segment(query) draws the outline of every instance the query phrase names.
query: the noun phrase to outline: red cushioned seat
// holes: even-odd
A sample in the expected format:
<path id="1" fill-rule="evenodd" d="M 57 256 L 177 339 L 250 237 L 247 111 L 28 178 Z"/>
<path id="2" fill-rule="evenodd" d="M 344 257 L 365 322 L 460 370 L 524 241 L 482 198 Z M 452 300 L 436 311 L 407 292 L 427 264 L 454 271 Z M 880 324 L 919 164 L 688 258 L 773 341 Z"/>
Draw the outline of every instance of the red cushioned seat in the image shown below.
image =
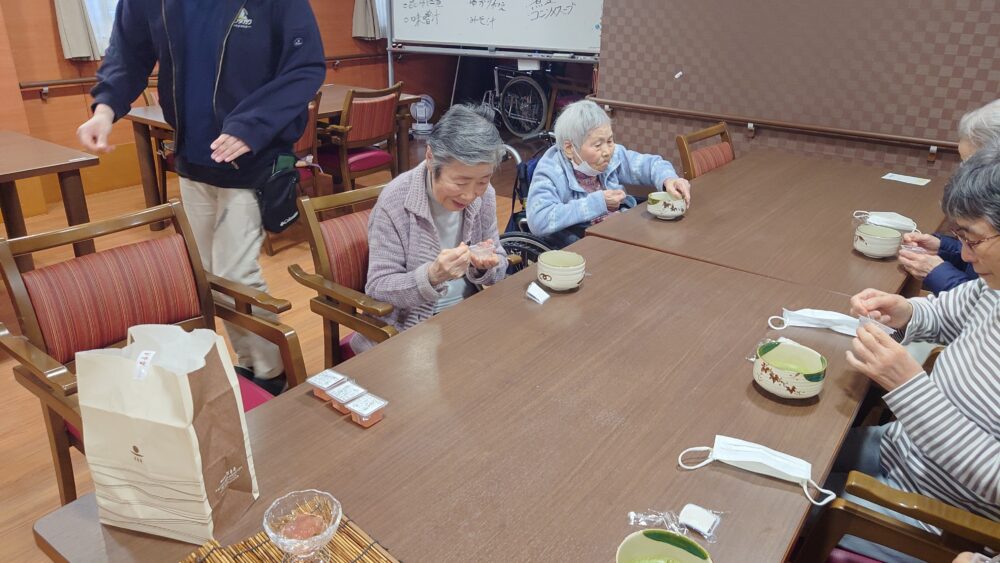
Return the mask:
<path id="1" fill-rule="evenodd" d="M 348 165 L 350 172 L 355 173 L 383 166 L 391 163 L 393 159 L 392 155 L 387 151 L 372 147 L 367 148 L 353 149 L 348 151 Z M 318 152 L 318 162 L 324 170 L 335 170 L 339 168 L 339 159 L 338 154 L 335 149 L 324 148 Z"/>

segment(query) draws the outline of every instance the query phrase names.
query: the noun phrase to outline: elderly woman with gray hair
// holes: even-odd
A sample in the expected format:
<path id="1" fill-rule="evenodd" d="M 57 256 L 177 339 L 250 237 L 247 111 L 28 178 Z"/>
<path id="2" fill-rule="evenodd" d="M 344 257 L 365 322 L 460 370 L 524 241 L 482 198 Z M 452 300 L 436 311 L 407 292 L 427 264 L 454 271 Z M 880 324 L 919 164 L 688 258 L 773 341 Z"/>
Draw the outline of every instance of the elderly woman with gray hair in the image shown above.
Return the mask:
<path id="1" fill-rule="evenodd" d="M 932 234 L 911 233 L 904 236 L 904 244 L 919 246 L 924 252 L 917 252 L 902 250 L 899 255 L 899 261 L 906 271 L 918 279 L 923 279 L 923 288 L 935 294 L 953 288 L 958 285 L 976 279 L 977 275 L 971 266 L 961 259 L 961 244 L 957 239 L 939 234 Z M 963 161 L 972 156 L 978 149 L 1000 139 L 1000 100 L 995 100 L 989 104 L 965 114 L 959 124 L 959 136 L 958 151 Z"/>
<path id="2" fill-rule="evenodd" d="M 493 111 L 485 106 L 458 105 L 451 108 L 434 127 L 428 141 L 424 161 L 391 181 L 383 190 L 372 211 L 368 224 L 369 260 L 366 294 L 394 306 L 393 312 L 383 319 L 401 332 L 474 294 L 477 285 L 493 285 L 504 277 L 507 266 L 506 254 L 497 242 L 496 195 L 490 180 L 504 153 L 502 141 L 493 121 Z M 371 347 L 373 342 L 356 333 L 352 338 L 351 346 L 357 354 Z"/>
<path id="3" fill-rule="evenodd" d="M 1000 324 L 1000 200 L 1000 143 L 993 142 L 963 163 L 949 182 L 941 205 L 944 212 L 957 226 L 952 233 L 962 244 L 961 255 L 981 277 L 935 296 L 909 299 L 869 288 L 851 298 L 851 314 L 874 318 L 903 333 L 903 343 L 926 341 L 947 344 L 931 373 L 926 373 L 901 344 L 871 324 L 860 326 L 846 362 L 886 390 L 884 400 L 897 419 L 881 427 L 860 427 L 850 435 L 833 470 L 838 473 L 856 468 L 895 488 L 934 498 L 995 521 L 1000 520 Z M 911 560 L 851 536 L 840 544 L 848 549 L 885 561 Z M 881 513 L 887 511 L 858 501 Z M 913 524 L 937 532 L 927 524 Z M 892 512 L 893 517 L 915 522 Z"/>
<path id="4" fill-rule="evenodd" d="M 636 199 L 623 190 L 624 183 L 650 186 L 657 190 L 665 190 L 690 202 L 690 183 L 678 176 L 670 163 L 659 156 L 637 153 L 615 143 L 609 115 L 593 101 L 583 100 L 566 106 L 556 121 L 554 128 L 556 143 L 538 160 L 529 189 L 526 207 L 529 230 L 554 247 L 561 248 L 579 239 L 587 227 L 611 212 L 636 206 Z"/>

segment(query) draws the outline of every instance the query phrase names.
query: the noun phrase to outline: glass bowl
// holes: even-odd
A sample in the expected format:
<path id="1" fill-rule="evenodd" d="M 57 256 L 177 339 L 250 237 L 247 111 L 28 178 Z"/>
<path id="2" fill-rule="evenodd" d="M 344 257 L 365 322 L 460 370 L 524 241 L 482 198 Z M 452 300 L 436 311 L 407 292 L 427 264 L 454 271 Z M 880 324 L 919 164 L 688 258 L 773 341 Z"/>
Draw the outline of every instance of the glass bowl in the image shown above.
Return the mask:
<path id="1" fill-rule="evenodd" d="M 328 493 L 312 489 L 292 492 L 274 501 L 265 513 L 263 523 L 264 529 L 271 540 L 286 556 L 285 561 L 303 562 L 308 561 L 324 561 L 317 555 L 333 537 L 337 530 L 342 516 L 342 510 L 339 501 Z"/>

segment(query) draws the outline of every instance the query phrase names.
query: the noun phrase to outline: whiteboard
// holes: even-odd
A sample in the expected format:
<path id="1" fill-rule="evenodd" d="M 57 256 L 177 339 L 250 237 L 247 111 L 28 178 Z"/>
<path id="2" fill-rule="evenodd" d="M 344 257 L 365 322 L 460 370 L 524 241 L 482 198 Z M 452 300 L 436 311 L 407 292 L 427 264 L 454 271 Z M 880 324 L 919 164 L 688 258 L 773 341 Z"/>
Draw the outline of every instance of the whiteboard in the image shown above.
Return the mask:
<path id="1" fill-rule="evenodd" d="M 600 49 L 602 0 L 391 0 L 392 42 L 522 49 L 563 53 L 598 53 Z"/>

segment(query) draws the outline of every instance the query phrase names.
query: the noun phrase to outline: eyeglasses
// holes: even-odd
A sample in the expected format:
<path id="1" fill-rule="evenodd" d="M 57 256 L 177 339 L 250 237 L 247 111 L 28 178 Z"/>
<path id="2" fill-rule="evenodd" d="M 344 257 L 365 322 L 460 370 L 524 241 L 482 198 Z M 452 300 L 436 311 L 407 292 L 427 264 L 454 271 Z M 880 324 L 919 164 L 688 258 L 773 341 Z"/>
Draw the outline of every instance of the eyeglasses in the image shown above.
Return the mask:
<path id="1" fill-rule="evenodd" d="M 979 246 L 985 242 L 993 239 L 1000 238 L 1000 234 L 990 236 L 984 238 L 971 240 L 963 233 L 954 229 L 950 231 L 952 235 L 966 245 L 970 250 L 974 250 Z"/>

